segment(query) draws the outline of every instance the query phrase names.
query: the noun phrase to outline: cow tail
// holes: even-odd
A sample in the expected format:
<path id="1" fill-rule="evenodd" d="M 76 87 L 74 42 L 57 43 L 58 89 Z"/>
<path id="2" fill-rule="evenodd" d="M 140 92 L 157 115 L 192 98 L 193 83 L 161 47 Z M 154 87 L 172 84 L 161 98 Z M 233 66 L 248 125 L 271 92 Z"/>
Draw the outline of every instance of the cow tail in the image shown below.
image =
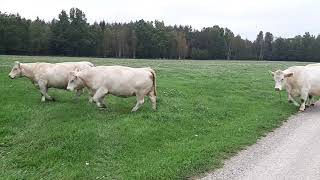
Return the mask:
<path id="1" fill-rule="evenodd" d="M 153 91 L 155 96 L 157 96 L 156 85 L 156 74 L 154 70 L 150 68 L 150 71 L 152 75 L 153 85 Z"/>

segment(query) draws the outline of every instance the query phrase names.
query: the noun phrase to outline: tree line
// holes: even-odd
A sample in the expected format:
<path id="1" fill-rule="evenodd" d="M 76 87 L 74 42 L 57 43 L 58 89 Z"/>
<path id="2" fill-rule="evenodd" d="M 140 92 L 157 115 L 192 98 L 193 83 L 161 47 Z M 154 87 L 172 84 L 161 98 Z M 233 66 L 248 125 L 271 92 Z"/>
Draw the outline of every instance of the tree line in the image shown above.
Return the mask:
<path id="1" fill-rule="evenodd" d="M 85 56 L 100 57 L 133 58 L 155 58 L 178 59 L 211 59 L 266 60 L 320 61 L 320 35 L 316 37 L 307 32 L 303 36 L 299 35 L 292 38 L 275 38 L 272 33 L 268 32 L 264 33 L 260 31 L 257 36 L 256 40 L 252 41 L 243 38 L 239 35 L 235 35 L 230 29 L 217 26 L 207 27 L 200 30 L 193 29 L 191 26 L 181 26 L 183 25 L 166 26 L 163 21 L 147 21 L 141 20 L 128 23 L 107 23 L 104 21 L 96 22 L 92 24 L 88 23 L 84 12 L 77 8 L 71 8 L 68 14 L 64 9 L 59 15 L 58 19 L 54 19 L 50 22 L 46 22 L 38 18 L 34 20 L 27 19 L 22 17 L 18 14 L 9 14 L 0 12 L 0 54 L 33 55 Z"/>

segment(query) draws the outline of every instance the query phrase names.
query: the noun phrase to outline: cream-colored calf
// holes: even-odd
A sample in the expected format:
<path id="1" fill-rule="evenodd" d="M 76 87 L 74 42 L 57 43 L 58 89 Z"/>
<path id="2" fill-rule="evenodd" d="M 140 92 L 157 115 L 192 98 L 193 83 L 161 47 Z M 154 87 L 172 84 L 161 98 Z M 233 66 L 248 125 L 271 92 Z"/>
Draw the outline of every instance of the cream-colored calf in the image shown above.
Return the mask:
<path id="1" fill-rule="evenodd" d="M 80 71 L 74 72 L 69 81 L 67 89 L 70 90 L 75 90 L 80 89 L 85 87 L 91 91 L 92 99 L 100 108 L 105 108 L 104 99 L 105 95 L 110 94 L 121 97 L 137 96 L 137 102 L 132 111 L 137 111 L 141 107 L 144 102 L 144 96 L 148 95 L 152 103 L 152 108 L 156 111 L 156 75 L 154 71 L 150 68 L 133 68 L 121 66 L 97 66 Z"/>
<path id="2" fill-rule="evenodd" d="M 48 88 L 66 89 L 68 84 L 68 80 L 71 72 L 77 69 L 82 70 L 94 66 L 94 64 L 87 62 L 77 62 L 51 63 L 24 63 L 16 62 L 8 76 L 13 79 L 20 77 L 26 77 L 30 79 L 33 83 L 40 91 L 42 95 L 41 101 L 43 102 L 47 99 L 48 100 L 55 100 L 50 96 L 47 94 Z M 80 88 L 77 92 L 77 95 L 80 96 L 82 91 Z"/>

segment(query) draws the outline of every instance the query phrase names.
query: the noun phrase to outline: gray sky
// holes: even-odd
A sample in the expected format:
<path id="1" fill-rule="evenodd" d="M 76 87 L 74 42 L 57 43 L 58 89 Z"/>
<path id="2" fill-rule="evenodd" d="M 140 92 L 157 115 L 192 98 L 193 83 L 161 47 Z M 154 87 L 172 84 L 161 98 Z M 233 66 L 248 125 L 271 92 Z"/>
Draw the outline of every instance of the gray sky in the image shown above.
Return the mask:
<path id="1" fill-rule="evenodd" d="M 307 32 L 317 35 L 320 33 L 320 1 L 316 0 L 0 0 L 0 12 L 17 13 L 24 17 L 34 19 L 38 16 L 42 19 L 49 20 L 56 18 L 62 9 L 68 12 L 71 7 L 76 7 L 84 11 L 90 23 L 104 19 L 108 22 L 128 22 L 131 20 L 137 20 L 141 19 L 150 20 L 163 20 L 166 25 L 182 24 L 183 25 L 192 25 L 193 28 L 199 29 L 216 25 L 229 28 L 236 34 L 240 34 L 243 38 L 247 38 L 251 40 L 255 39 L 259 30 L 268 31 L 272 32 L 277 37 L 290 37 Z"/>

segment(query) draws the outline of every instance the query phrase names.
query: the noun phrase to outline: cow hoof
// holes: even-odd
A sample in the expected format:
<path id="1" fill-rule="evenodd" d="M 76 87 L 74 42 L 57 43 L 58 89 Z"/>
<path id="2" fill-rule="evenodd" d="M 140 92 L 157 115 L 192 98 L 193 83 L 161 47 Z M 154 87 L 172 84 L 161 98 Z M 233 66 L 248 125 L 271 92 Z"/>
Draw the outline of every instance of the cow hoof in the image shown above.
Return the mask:
<path id="1" fill-rule="evenodd" d="M 51 101 L 56 101 L 55 98 L 51 98 Z"/>
<path id="2" fill-rule="evenodd" d="M 100 109 L 106 109 L 107 108 L 106 105 L 103 104 L 97 107 Z"/>

